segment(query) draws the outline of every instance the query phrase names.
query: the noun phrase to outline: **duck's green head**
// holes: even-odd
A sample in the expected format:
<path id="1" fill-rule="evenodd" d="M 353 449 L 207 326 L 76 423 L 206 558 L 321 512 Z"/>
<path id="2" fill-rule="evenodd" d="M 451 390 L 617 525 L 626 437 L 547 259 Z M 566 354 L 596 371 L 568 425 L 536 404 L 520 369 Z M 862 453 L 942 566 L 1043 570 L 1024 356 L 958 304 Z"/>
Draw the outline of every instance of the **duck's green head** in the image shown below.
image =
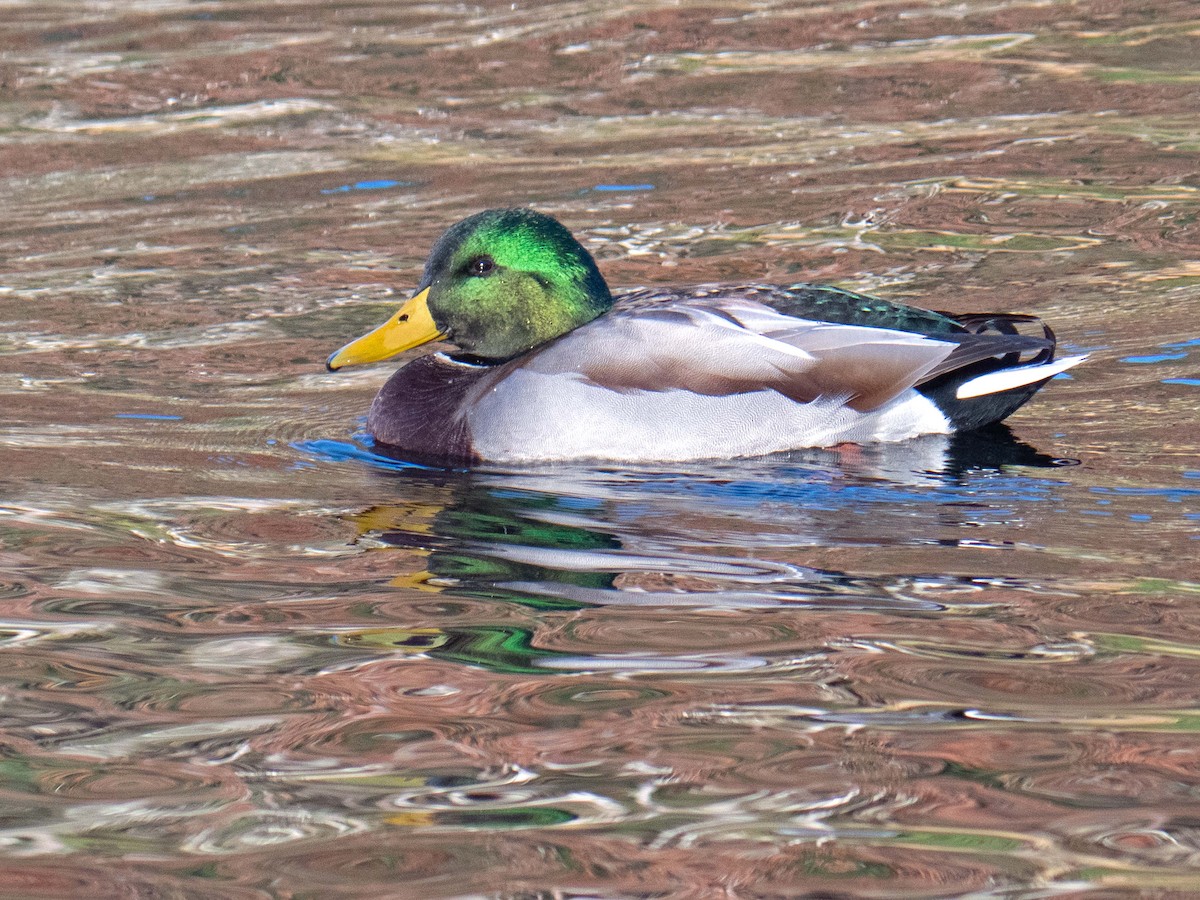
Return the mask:
<path id="1" fill-rule="evenodd" d="M 351 364 L 381 360 L 431 340 L 446 339 L 474 357 L 497 361 L 512 358 L 594 319 L 612 306 L 612 297 L 591 255 L 552 217 L 526 209 L 492 209 L 456 223 L 437 241 L 426 263 L 419 292 L 386 323 L 333 354 L 326 365 L 332 370 Z"/>

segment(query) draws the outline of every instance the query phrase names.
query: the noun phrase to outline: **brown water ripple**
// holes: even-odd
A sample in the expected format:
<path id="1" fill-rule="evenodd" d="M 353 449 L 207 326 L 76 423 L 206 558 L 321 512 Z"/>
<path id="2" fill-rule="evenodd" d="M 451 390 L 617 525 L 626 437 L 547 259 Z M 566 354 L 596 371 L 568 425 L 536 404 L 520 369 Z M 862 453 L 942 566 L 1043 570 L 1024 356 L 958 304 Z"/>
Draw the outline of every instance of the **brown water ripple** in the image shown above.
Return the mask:
<path id="1" fill-rule="evenodd" d="M 839 668 L 852 680 L 873 683 L 880 695 L 925 701 L 970 700 L 971 705 L 997 712 L 1019 708 L 1038 716 L 1059 706 L 1077 712 L 1092 709 L 1144 706 L 1149 709 L 1172 708 L 1195 698 L 1190 686 L 1195 675 L 1173 666 L 1169 670 L 1138 660 L 1121 660 L 1105 665 L 1085 660 L 1081 665 L 1066 661 L 1030 666 L 1029 661 L 1045 661 L 1045 657 L 1019 660 L 1020 665 L 999 663 L 985 659 L 974 660 L 970 667 L 933 664 L 908 659 L 869 656 L 842 660 Z"/>
<path id="2" fill-rule="evenodd" d="M 9 860 L 4 863 L 5 890 L 11 897 L 56 899 L 67 896 L 90 896 L 106 900 L 132 896 L 172 896 L 188 900 L 200 900 L 211 895 L 212 886 L 191 876 L 159 871 L 142 863 L 114 864 L 109 855 L 101 853 L 67 861 Z M 266 900 L 272 895 L 265 888 L 242 886 L 222 879 L 221 891 L 232 900 Z"/>
<path id="3" fill-rule="evenodd" d="M 1195 893 L 1195 576 L 1194 417 L 1194 360 L 1196 271 L 1195 11 L 1186 3 L 860 5 L 502 4 L 200 6 L 172 1 L 100 9 L 17 2 L 6 9 L 0 241 L 10 268 L 0 285 L 0 393 L 5 499 L 0 515 L 5 798 L 0 892 L 17 896 L 549 896 L 914 896 Z M 1029 458 L 960 466 L 953 452 L 929 446 L 655 472 L 570 471 L 398 477 L 287 445 L 346 440 L 385 372 L 327 376 L 320 361 L 414 286 L 428 242 L 458 216 L 501 203 L 531 203 L 564 217 L 618 285 L 714 280 L 827 279 L 950 310 L 1027 309 L 1047 315 L 1066 344 L 1095 350 L 1091 361 L 1013 418 L 1019 435 L 1048 455 L 1082 459 L 1074 470 L 1037 469 Z M 182 415 L 181 421 L 115 419 L 124 413 Z"/>

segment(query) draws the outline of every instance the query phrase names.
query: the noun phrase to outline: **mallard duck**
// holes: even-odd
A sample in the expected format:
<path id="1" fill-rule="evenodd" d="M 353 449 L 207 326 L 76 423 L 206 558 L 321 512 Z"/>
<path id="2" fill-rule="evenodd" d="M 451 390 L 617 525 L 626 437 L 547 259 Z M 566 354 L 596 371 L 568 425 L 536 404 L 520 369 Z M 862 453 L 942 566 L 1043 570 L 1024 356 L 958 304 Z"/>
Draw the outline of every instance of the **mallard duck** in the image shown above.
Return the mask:
<path id="1" fill-rule="evenodd" d="M 849 442 L 898 441 L 921 435 L 974 429 L 1001 420 L 1025 403 L 1047 380 L 1082 361 L 1082 355 L 1056 359 L 1054 333 L 1033 316 L 1000 314 L 951 316 L 827 286 L 751 284 L 639 289 L 613 295 L 589 253 L 558 220 L 533 210 L 509 208 L 484 211 L 452 225 L 434 245 L 416 294 L 382 325 L 331 355 L 328 369 L 382 360 L 431 341 L 447 341 L 456 348 L 413 359 L 389 378 L 371 405 L 367 425 L 377 443 L 412 458 L 452 463 L 572 460 L 667 461 L 748 456 Z"/>

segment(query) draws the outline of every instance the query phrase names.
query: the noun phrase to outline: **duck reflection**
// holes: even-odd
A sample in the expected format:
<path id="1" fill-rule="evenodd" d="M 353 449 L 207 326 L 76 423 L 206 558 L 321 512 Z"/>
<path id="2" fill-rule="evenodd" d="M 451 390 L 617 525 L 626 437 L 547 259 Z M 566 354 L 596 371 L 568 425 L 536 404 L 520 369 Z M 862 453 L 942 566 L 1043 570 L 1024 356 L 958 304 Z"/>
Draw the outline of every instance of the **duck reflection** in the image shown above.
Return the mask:
<path id="1" fill-rule="evenodd" d="M 937 612 L 946 605 L 929 586 L 953 589 L 971 585 L 971 576 L 849 572 L 806 564 L 814 549 L 846 544 L 881 548 L 951 542 L 945 531 L 1011 518 L 1020 499 L 1043 499 L 1056 483 L 1034 471 L 1066 464 L 1019 441 L 1004 427 L 985 432 L 878 447 L 854 447 L 664 469 L 560 466 L 528 470 L 447 471 L 407 468 L 387 473 L 386 491 L 406 499 L 381 503 L 352 516 L 358 540 L 398 554 L 395 587 L 542 611 L 565 611 L 604 606 L 688 607 L 714 610 L 788 608 Z M 510 672 L 562 668 L 569 660 L 534 646 L 531 632 L 518 626 L 488 624 L 409 633 L 386 629 L 360 638 Z M 978 547 L 977 533 L 966 539 Z"/>

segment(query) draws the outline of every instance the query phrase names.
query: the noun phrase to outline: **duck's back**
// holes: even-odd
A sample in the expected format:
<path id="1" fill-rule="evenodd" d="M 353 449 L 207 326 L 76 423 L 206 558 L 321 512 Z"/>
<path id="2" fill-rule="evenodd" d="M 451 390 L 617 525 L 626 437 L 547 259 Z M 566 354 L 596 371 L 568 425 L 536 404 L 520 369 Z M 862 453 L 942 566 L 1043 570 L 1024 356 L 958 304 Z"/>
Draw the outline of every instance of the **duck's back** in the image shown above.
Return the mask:
<path id="1" fill-rule="evenodd" d="M 716 302 L 728 298 L 757 302 L 787 316 L 805 320 L 888 329 L 928 335 L 960 333 L 966 330 L 955 318 L 946 314 L 893 302 L 832 286 L 803 283 L 776 285 L 755 283 L 742 285 L 704 285 L 677 289 L 643 288 L 625 292 L 617 296 L 614 310 L 633 310 L 706 299 Z"/>

